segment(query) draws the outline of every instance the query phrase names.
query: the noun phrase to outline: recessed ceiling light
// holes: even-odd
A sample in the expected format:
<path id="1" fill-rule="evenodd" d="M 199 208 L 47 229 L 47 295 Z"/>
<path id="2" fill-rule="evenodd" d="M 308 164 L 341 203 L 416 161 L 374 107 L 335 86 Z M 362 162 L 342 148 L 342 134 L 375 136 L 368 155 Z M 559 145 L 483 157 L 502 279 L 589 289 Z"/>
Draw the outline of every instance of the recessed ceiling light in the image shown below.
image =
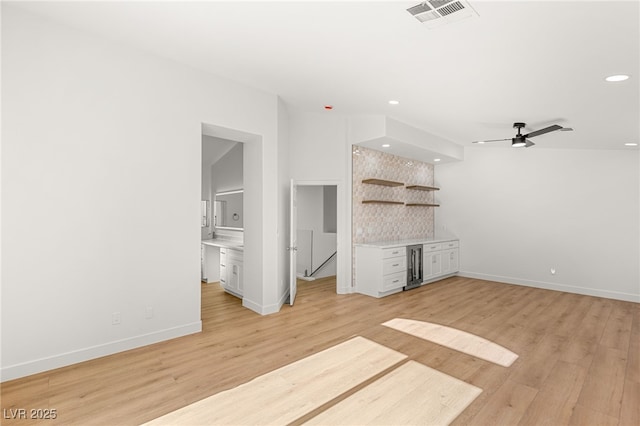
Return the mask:
<path id="1" fill-rule="evenodd" d="M 399 101 L 395 100 L 391 100 L 387 102 L 391 105 L 398 105 L 399 103 Z"/>
<path id="2" fill-rule="evenodd" d="M 625 143 L 625 146 L 638 146 L 638 143 Z"/>
<path id="3" fill-rule="evenodd" d="M 483 144 L 486 142 L 484 141 L 477 141 L 478 144 Z"/>
<path id="4" fill-rule="evenodd" d="M 440 158 L 436 158 L 435 157 L 434 162 L 438 162 L 442 160 Z"/>
<path id="5" fill-rule="evenodd" d="M 629 79 L 629 75 L 620 74 L 618 75 L 612 75 L 605 78 L 606 81 L 611 82 L 617 82 L 624 81 L 628 79 Z"/>
<path id="6" fill-rule="evenodd" d="M 383 144 L 382 147 L 385 148 L 389 148 L 390 146 L 390 144 Z"/>

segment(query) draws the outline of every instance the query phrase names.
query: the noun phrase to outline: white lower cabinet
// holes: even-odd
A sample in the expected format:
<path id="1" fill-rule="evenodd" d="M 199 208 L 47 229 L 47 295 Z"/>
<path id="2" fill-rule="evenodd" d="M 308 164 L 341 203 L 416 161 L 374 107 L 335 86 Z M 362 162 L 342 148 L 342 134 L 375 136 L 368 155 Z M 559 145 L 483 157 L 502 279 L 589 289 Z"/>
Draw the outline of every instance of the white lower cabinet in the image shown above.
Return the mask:
<path id="1" fill-rule="evenodd" d="M 442 262 L 443 266 L 442 271 L 443 274 L 450 274 L 456 272 L 458 272 L 459 268 L 458 263 L 459 251 L 458 247 L 454 249 L 444 250 L 442 253 L 442 257 L 443 261 Z"/>
<path id="2" fill-rule="evenodd" d="M 355 284 L 357 292 L 375 297 L 383 297 L 401 291 L 407 282 L 407 246 L 388 248 L 383 246 L 367 245 L 355 245 Z M 440 240 L 423 244 L 423 284 L 433 282 L 450 276 L 459 271 L 459 240 Z"/>
<path id="3" fill-rule="evenodd" d="M 235 250 L 227 248 L 220 248 L 220 283 L 226 291 L 238 297 L 243 297 L 243 252 L 239 250 Z"/>
<path id="4" fill-rule="evenodd" d="M 380 297 L 401 291 L 406 284 L 407 274 L 406 247 L 385 248 L 362 246 L 356 246 L 356 291 L 375 297 Z"/>
<path id="5" fill-rule="evenodd" d="M 453 240 L 434 244 L 425 244 L 423 247 L 424 282 L 431 282 L 446 277 L 459 271 L 459 240 Z"/>
<path id="6" fill-rule="evenodd" d="M 426 281 L 430 280 L 437 276 L 441 275 L 442 271 L 442 244 L 438 243 L 433 243 L 431 244 L 425 244 L 423 247 L 423 279 Z"/>

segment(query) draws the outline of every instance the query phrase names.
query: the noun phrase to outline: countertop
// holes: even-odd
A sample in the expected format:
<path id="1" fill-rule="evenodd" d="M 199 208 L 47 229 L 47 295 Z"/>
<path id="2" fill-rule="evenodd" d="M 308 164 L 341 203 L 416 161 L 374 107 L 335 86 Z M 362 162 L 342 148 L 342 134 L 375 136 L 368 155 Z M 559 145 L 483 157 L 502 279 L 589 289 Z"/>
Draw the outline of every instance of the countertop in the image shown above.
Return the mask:
<path id="1" fill-rule="evenodd" d="M 405 247 L 410 245 L 425 244 L 439 243 L 452 241 L 456 241 L 459 239 L 455 237 L 437 237 L 430 239 L 411 239 L 407 240 L 385 241 L 374 242 L 366 243 L 362 243 L 354 244 L 355 246 L 366 247 L 388 248 Z"/>
<path id="2" fill-rule="evenodd" d="M 212 239 L 202 240 L 201 239 L 201 243 L 207 245 L 222 248 L 226 248 L 243 251 L 244 245 L 242 242 L 235 241 L 227 239 L 217 238 Z"/>

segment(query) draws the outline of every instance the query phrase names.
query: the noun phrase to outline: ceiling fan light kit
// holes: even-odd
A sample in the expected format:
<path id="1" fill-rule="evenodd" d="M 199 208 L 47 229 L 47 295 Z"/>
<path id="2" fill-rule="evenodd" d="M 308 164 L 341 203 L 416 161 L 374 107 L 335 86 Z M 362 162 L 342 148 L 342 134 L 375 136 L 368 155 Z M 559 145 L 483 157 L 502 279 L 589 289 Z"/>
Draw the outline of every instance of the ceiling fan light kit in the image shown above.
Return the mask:
<path id="1" fill-rule="evenodd" d="M 555 131 L 572 131 L 572 128 L 565 128 L 559 125 L 555 124 L 539 130 L 533 131 L 524 135 L 521 134 L 521 129 L 527 125 L 523 122 L 515 122 L 512 127 L 517 129 L 517 134 L 513 138 L 478 141 L 474 141 L 473 143 L 482 144 L 489 142 L 498 142 L 511 140 L 513 148 L 519 148 L 523 147 L 527 148 L 535 145 L 533 142 L 527 139 Z"/>
<path id="2" fill-rule="evenodd" d="M 526 142 L 524 139 L 516 137 L 512 139 L 512 147 L 517 148 L 526 147 Z"/>

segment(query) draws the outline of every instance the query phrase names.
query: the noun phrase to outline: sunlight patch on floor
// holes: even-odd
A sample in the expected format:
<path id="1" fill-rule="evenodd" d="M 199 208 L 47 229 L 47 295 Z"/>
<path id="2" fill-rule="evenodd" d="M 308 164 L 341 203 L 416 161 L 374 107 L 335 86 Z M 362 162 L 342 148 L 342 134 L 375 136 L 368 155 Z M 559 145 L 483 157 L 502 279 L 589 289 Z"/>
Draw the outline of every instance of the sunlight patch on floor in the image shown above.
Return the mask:
<path id="1" fill-rule="evenodd" d="M 519 356 L 500 345 L 478 336 L 461 330 L 437 324 L 409 319 L 396 318 L 381 324 L 388 327 L 440 345 L 508 368 Z"/>
<path id="2" fill-rule="evenodd" d="M 444 425 L 449 424 L 481 393 L 482 389 L 414 361 L 409 361 L 396 369 L 313 418 L 305 424 L 316 425 Z"/>
<path id="3" fill-rule="evenodd" d="M 234 425 L 287 424 L 299 418 L 405 359 L 405 355 L 362 337 L 357 336 L 345 342 L 332 347 L 268 373 L 228 391 L 224 391 L 146 423 L 148 425 Z"/>

